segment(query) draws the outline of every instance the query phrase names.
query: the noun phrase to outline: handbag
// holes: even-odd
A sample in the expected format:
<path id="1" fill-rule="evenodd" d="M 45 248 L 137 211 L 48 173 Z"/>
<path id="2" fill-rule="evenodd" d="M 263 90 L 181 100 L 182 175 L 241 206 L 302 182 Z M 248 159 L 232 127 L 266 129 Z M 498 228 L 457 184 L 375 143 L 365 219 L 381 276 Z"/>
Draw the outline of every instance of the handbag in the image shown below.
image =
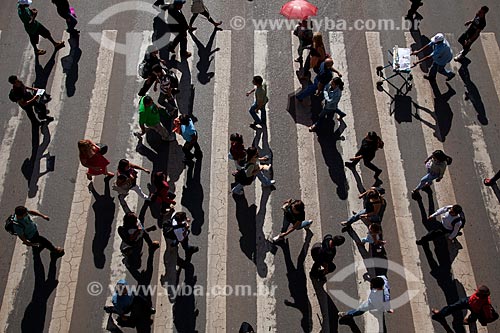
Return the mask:
<path id="1" fill-rule="evenodd" d="M 108 150 L 108 146 L 105 144 L 99 143 L 95 144 L 99 147 L 99 152 L 101 155 L 105 155 L 106 154 Z"/>

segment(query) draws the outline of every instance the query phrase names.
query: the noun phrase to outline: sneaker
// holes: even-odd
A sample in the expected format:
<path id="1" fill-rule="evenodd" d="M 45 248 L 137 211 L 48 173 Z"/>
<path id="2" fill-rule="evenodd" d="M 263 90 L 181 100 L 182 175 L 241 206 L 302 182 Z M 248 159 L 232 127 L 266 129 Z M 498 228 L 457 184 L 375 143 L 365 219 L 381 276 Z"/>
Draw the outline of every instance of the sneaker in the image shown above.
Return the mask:
<path id="1" fill-rule="evenodd" d="M 416 245 L 420 245 L 419 246 L 423 245 L 423 241 L 421 240 L 416 240 Z"/>
<path id="2" fill-rule="evenodd" d="M 272 238 L 273 243 L 274 242 L 276 242 L 284 240 L 284 238 L 279 235 L 278 235 Z"/>
<path id="3" fill-rule="evenodd" d="M 40 49 L 36 51 L 35 54 L 38 55 L 44 55 L 46 54 L 46 50 Z"/>
<path id="4" fill-rule="evenodd" d="M 449 77 L 447 77 L 446 81 L 449 81 L 453 79 L 456 75 L 455 73 L 451 73 Z"/>
<path id="5" fill-rule="evenodd" d="M 151 248 L 154 250 L 158 249 L 160 246 L 160 245 L 159 241 L 153 241 L 151 245 Z"/>
<path id="6" fill-rule="evenodd" d="M 412 199 L 416 200 L 421 199 L 421 196 L 418 190 L 413 190 L 411 193 L 411 195 Z"/>
<path id="7" fill-rule="evenodd" d="M 55 44 L 54 47 L 56 51 L 61 49 L 62 48 L 66 47 L 65 46 L 65 42 L 63 41 L 60 42 Z"/>
<path id="8" fill-rule="evenodd" d="M 56 247 L 54 251 L 52 253 L 51 251 L 51 256 L 55 257 L 53 258 L 58 258 L 64 256 L 65 253 L 63 248 L 60 247 Z"/>
<path id="9" fill-rule="evenodd" d="M 316 126 L 312 125 L 314 126 L 310 126 L 308 130 L 310 131 L 308 132 L 316 132 Z"/>
<path id="10" fill-rule="evenodd" d="M 338 317 L 341 318 L 347 315 L 347 313 L 345 312 L 338 312 Z"/>
<path id="11" fill-rule="evenodd" d="M 341 224 L 340 225 L 344 227 L 348 226 L 348 222 L 347 221 L 343 221 L 339 223 Z"/>
<path id="12" fill-rule="evenodd" d="M 133 132 L 133 135 L 137 137 L 138 139 L 142 139 L 143 134 L 140 132 Z"/>
<path id="13" fill-rule="evenodd" d="M 192 56 L 192 53 L 187 51 L 183 52 L 180 53 L 181 57 L 186 58 L 188 58 Z"/>
<path id="14" fill-rule="evenodd" d="M 346 167 L 350 169 L 354 169 L 355 166 L 354 165 L 352 162 L 346 162 L 344 163 L 345 167 Z"/>
<path id="15" fill-rule="evenodd" d="M 55 120 L 54 119 L 54 118 L 50 116 L 46 116 L 46 118 L 41 121 L 43 121 L 47 123 L 49 123 Z"/>
<path id="16" fill-rule="evenodd" d="M 268 187 L 269 187 L 275 184 L 277 182 L 274 180 L 269 180 L 269 182 L 264 185 L 263 183 L 263 186 Z"/>
<path id="17" fill-rule="evenodd" d="M 483 182 L 485 186 L 491 186 L 493 185 L 493 181 L 492 183 L 490 178 L 485 178 Z"/>
<path id="18" fill-rule="evenodd" d="M 376 178 L 377 180 L 382 172 L 382 170 L 379 170 L 375 172 L 374 176 L 375 180 Z"/>
<path id="19" fill-rule="evenodd" d="M 429 81 L 433 81 L 432 82 L 436 81 L 436 78 L 435 77 L 431 77 L 428 75 L 424 75 L 423 78 Z"/>

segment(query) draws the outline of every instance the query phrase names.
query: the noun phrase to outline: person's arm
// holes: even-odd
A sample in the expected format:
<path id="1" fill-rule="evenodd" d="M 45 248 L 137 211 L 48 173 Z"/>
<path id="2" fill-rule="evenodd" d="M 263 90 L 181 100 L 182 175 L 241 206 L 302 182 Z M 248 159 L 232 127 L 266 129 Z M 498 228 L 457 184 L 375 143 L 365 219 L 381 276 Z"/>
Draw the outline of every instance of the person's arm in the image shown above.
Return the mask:
<path id="1" fill-rule="evenodd" d="M 285 233 L 281 233 L 280 236 L 281 238 L 285 237 L 298 228 L 302 222 L 303 221 L 296 221 Z"/>
<path id="2" fill-rule="evenodd" d="M 326 85 L 321 82 L 318 82 L 318 85 L 317 90 L 315 94 L 317 96 L 319 96 L 323 90 L 325 86 Z"/>
<path id="3" fill-rule="evenodd" d="M 411 55 L 415 55 L 423 51 L 429 47 L 430 47 L 430 44 L 427 44 L 425 45 L 421 48 L 418 50 L 411 52 Z"/>
<path id="4" fill-rule="evenodd" d="M 247 97 L 251 94 L 255 92 L 256 88 L 253 88 L 253 89 L 247 92 L 246 95 Z"/>
<path id="5" fill-rule="evenodd" d="M 471 24 L 472 24 L 473 20 L 468 20 L 470 21 L 464 22 L 466 23 L 463 25 L 468 26 Z"/>
<path id="6" fill-rule="evenodd" d="M 432 54 L 428 55 L 424 57 L 413 63 L 414 66 L 416 66 L 421 63 L 431 58 L 432 58 Z"/>
<path id="7" fill-rule="evenodd" d="M 342 75 L 336 68 L 332 67 L 332 71 L 338 75 L 338 77 L 342 77 Z"/>
<path id="8" fill-rule="evenodd" d="M 137 165 L 130 163 L 130 166 L 131 168 L 141 170 L 149 174 L 150 172 L 150 170 L 145 168 L 138 165 Z"/>
<path id="9" fill-rule="evenodd" d="M 435 212 L 429 216 L 429 220 L 441 215 L 448 211 L 453 206 L 444 206 L 440 208 Z"/>
<path id="10" fill-rule="evenodd" d="M 453 230 L 453 232 L 448 236 L 449 240 L 453 240 L 457 235 L 459 231 L 462 224 L 462 221 L 458 221 L 460 222 L 455 223 Z"/>
<path id="11" fill-rule="evenodd" d="M 35 210 L 28 210 L 28 214 L 40 217 L 48 221 L 50 220 L 49 216 L 43 214 Z"/>

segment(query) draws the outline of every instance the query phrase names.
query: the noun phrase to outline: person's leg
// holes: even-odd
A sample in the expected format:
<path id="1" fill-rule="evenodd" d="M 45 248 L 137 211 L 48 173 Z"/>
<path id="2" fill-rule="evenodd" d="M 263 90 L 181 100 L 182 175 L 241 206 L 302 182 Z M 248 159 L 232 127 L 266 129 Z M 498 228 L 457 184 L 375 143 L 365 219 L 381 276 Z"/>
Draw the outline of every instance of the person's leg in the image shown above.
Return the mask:
<path id="1" fill-rule="evenodd" d="M 266 123 L 267 118 L 266 115 L 266 107 L 267 103 L 265 103 L 260 109 L 260 115 L 261 123 L 265 125 Z"/>
<path id="2" fill-rule="evenodd" d="M 379 178 L 378 177 L 382 171 L 381 169 L 380 169 L 371 162 L 373 160 L 374 156 L 369 156 L 371 157 L 365 158 L 363 159 L 364 165 L 371 170 L 375 172 L 375 173 L 374 177 L 377 178 Z"/>
<path id="3" fill-rule="evenodd" d="M 248 111 L 253 119 L 254 120 L 254 124 L 261 124 L 262 122 L 260 118 L 258 116 L 256 111 L 257 109 L 257 104 L 258 103 L 254 102 L 251 107 L 250 107 Z"/>
<path id="4" fill-rule="evenodd" d="M 443 236 L 444 234 L 443 230 L 441 229 L 437 229 L 429 231 L 426 235 L 425 235 L 418 241 L 417 242 L 421 243 L 417 245 L 419 245 L 423 243 L 429 242 Z"/>
<path id="5" fill-rule="evenodd" d="M 304 99 L 306 97 L 311 95 L 316 91 L 317 87 L 317 83 L 312 83 L 314 84 L 309 84 L 303 91 L 296 95 L 296 98 L 300 101 Z"/>
<path id="6" fill-rule="evenodd" d="M 242 195 L 243 193 L 244 186 L 242 184 L 238 183 L 237 183 L 234 188 L 233 187 L 231 191 L 233 194 Z"/>
<path id="7" fill-rule="evenodd" d="M 180 55 L 183 57 L 187 57 L 188 54 L 190 54 L 187 50 L 187 34 L 185 33 L 180 33 L 181 37 L 182 37 L 179 42 L 180 46 Z"/>
<path id="8" fill-rule="evenodd" d="M 167 141 L 169 136 L 169 134 L 165 127 L 160 123 L 157 124 L 153 126 L 150 126 L 150 128 L 152 128 L 154 130 L 161 136 L 162 140 Z"/>
<path id="9" fill-rule="evenodd" d="M 288 229 L 288 228 L 291 223 L 286 217 L 287 216 L 283 216 L 283 220 L 282 224 L 281 233 L 285 233 Z"/>
<path id="10" fill-rule="evenodd" d="M 340 118 L 344 118 L 346 115 L 346 113 L 345 113 L 338 108 L 332 111 L 337 114 L 339 117 Z"/>
<path id="11" fill-rule="evenodd" d="M 196 19 L 198 15 L 198 13 L 193 13 L 189 22 L 189 27 L 191 27 L 192 29 L 193 25 L 193 24 Z"/>
<path id="12" fill-rule="evenodd" d="M 437 71 L 441 74 L 447 77 L 447 78 L 451 78 L 455 76 L 456 75 L 452 72 L 448 70 L 447 70 L 445 66 L 437 66 Z"/>
<path id="13" fill-rule="evenodd" d="M 355 222 L 361 219 L 361 215 L 366 214 L 366 209 L 361 209 L 361 210 L 357 212 L 357 213 L 353 215 L 346 221 L 345 226 L 350 226 Z"/>
<path id="14" fill-rule="evenodd" d="M 223 22 L 215 22 L 208 11 L 206 9 L 205 11 L 200 14 L 204 16 L 205 16 L 209 22 L 213 24 L 213 25 L 217 27 L 218 26 Z"/>
<path id="15" fill-rule="evenodd" d="M 304 220 L 306 221 L 302 221 L 300 226 L 296 229 L 298 230 L 302 230 L 301 229 L 309 227 L 312 223 L 312 221 L 310 220 Z"/>
<path id="16" fill-rule="evenodd" d="M 40 36 L 41 36 L 44 38 L 49 40 L 53 45 L 56 49 L 61 46 L 64 46 L 64 42 L 56 42 L 53 38 L 50 32 L 46 27 L 41 24 L 40 24 L 38 32 Z"/>
<path id="17" fill-rule="evenodd" d="M 491 182 L 495 182 L 499 180 L 497 179 L 500 179 L 500 169 L 490 180 Z"/>
<path id="18" fill-rule="evenodd" d="M 138 93 L 139 96 L 145 96 L 154 83 L 156 79 L 156 75 L 153 73 L 151 73 L 144 83 L 143 86 Z"/>
<path id="19" fill-rule="evenodd" d="M 468 308 L 468 297 L 463 297 L 465 298 L 462 298 L 456 302 L 450 305 L 448 305 L 442 308 L 439 312 L 440 313 L 434 314 L 437 316 L 443 318 L 457 311 L 463 310 Z"/>
<path id="20" fill-rule="evenodd" d="M 345 165 L 351 168 L 353 168 L 358 164 L 360 160 L 359 159 L 355 159 L 357 160 L 345 162 Z M 355 155 L 356 156 L 358 156 L 362 154 L 362 152 L 361 151 L 357 151 Z"/>
<path id="21" fill-rule="evenodd" d="M 191 151 L 193 147 L 192 143 L 186 141 L 183 146 L 182 148 L 182 152 L 183 150 L 185 160 L 192 160 L 194 157 L 194 155 Z"/>
<path id="22" fill-rule="evenodd" d="M 51 252 L 55 252 L 56 250 L 55 246 L 48 240 L 37 232 L 36 232 L 34 236 L 30 239 L 30 242 L 39 244 L 40 249 L 46 248 L 47 249 Z"/>
<path id="23" fill-rule="evenodd" d="M 197 159 L 198 159 L 202 158 L 203 154 L 203 153 L 199 144 L 197 140 L 193 145 L 194 150 L 194 154 Z"/>
<path id="24" fill-rule="evenodd" d="M 70 12 L 67 18 L 66 17 L 67 28 L 67 32 L 71 33 L 76 32 L 78 32 L 75 28 L 78 22 L 75 16 L 73 16 Z"/>
<path id="25" fill-rule="evenodd" d="M 316 128 L 320 127 L 326 116 L 329 111 L 330 110 L 325 109 L 321 109 L 323 110 L 319 113 L 317 121 L 313 124 L 314 128 Z"/>
<path id="26" fill-rule="evenodd" d="M 360 316 L 364 314 L 364 311 L 353 309 L 349 311 L 346 314 L 353 317 L 358 316 Z"/>
<path id="27" fill-rule="evenodd" d="M 22 109 L 26 112 L 27 116 L 33 125 L 40 125 L 41 123 L 36 116 L 34 110 L 32 106 L 30 106 Z"/>
<path id="28" fill-rule="evenodd" d="M 438 65 L 437 64 L 433 62 L 433 63 L 430 68 L 428 74 L 428 78 L 431 80 L 435 80 L 437 73 L 438 69 Z"/>
<path id="29" fill-rule="evenodd" d="M 269 178 L 264 175 L 262 171 L 259 171 L 256 176 L 262 184 L 264 186 L 269 186 L 273 184 L 273 183 Z"/>
<path id="30" fill-rule="evenodd" d="M 131 190 L 137 193 L 139 197 L 140 197 L 145 200 L 149 198 L 149 196 L 145 194 L 140 186 L 136 184 L 136 185 L 131 188 Z"/>
<path id="31" fill-rule="evenodd" d="M 438 177 L 437 175 L 433 175 L 429 173 L 428 173 L 422 177 L 419 184 L 417 186 L 414 190 L 416 191 L 420 190 L 425 186 L 427 185 L 430 186 L 434 180 Z"/>

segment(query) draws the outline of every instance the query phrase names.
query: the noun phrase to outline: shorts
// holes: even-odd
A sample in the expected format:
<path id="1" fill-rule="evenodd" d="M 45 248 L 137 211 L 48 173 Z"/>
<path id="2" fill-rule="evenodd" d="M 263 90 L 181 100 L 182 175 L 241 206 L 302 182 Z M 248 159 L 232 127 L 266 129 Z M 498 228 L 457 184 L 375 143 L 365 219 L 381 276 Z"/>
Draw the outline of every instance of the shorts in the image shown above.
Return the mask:
<path id="1" fill-rule="evenodd" d="M 34 45 L 39 43 L 39 36 L 43 36 L 42 37 L 47 39 L 50 38 L 51 34 L 49 30 L 46 28 L 40 23 L 37 32 L 34 34 L 29 34 L 29 37 L 32 44 L 34 44 Z"/>

